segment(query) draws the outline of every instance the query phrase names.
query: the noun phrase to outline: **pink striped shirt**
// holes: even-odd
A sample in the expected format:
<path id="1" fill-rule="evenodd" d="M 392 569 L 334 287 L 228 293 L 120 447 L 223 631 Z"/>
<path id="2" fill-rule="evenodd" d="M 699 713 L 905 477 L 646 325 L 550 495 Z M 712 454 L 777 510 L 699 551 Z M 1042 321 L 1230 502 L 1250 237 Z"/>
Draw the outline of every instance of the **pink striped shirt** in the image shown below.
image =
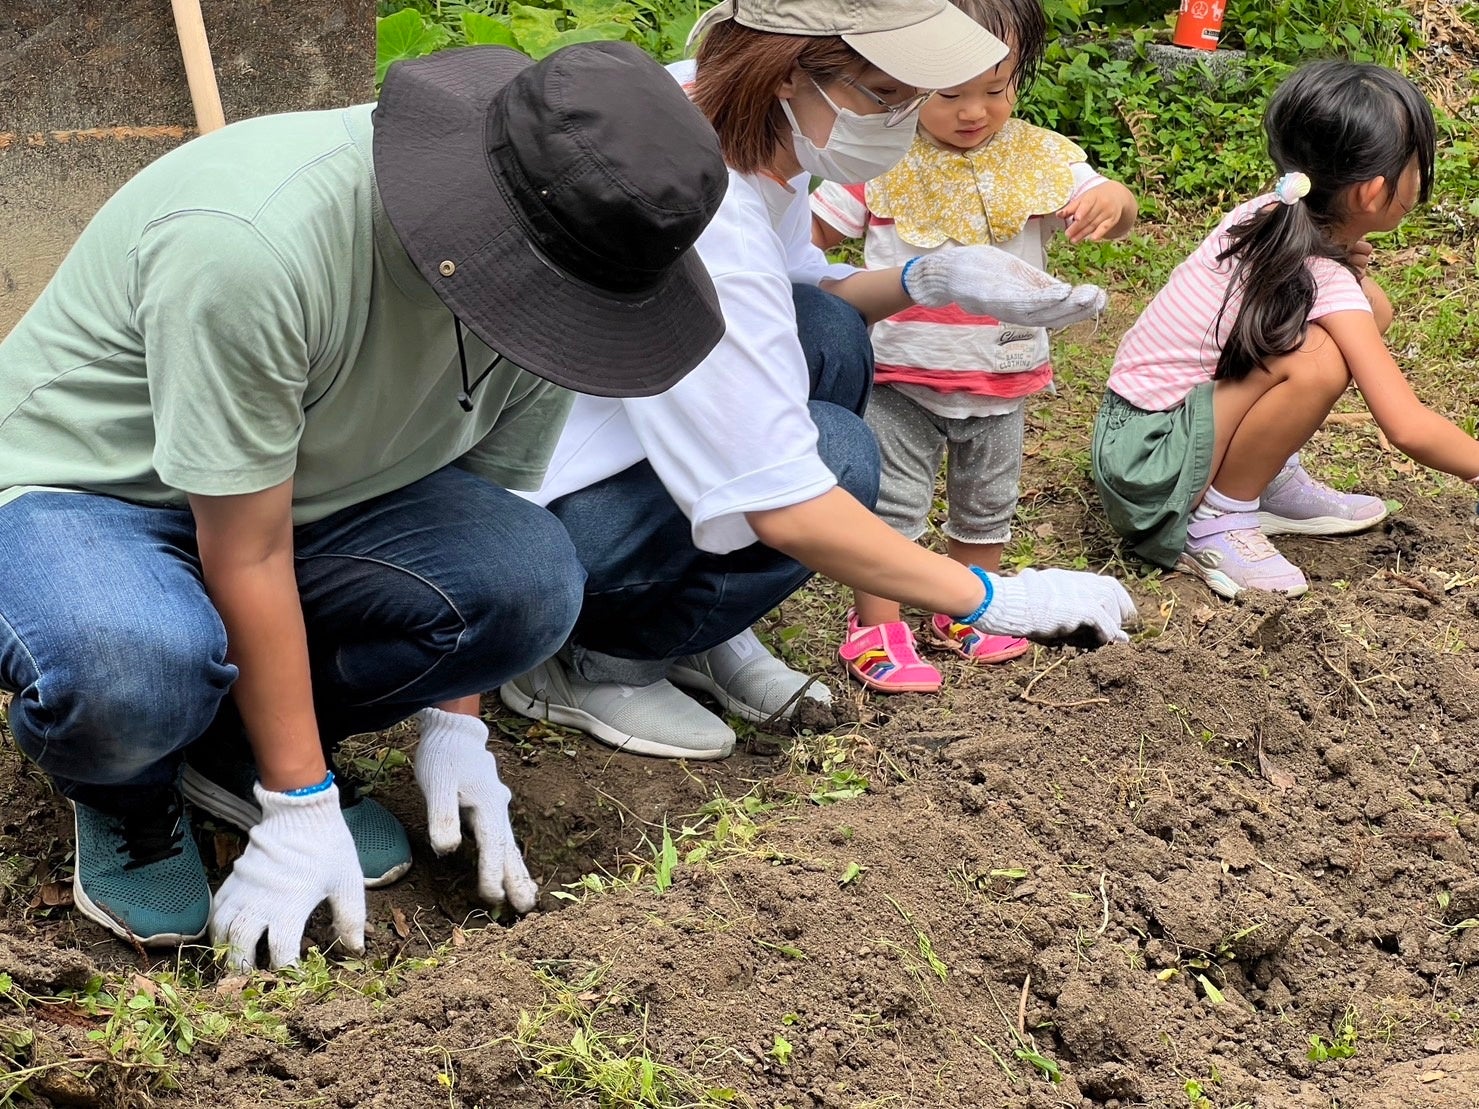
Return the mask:
<path id="1" fill-rule="evenodd" d="M 1279 202 L 1273 194 L 1263 195 L 1232 210 L 1187 259 L 1177 266 L 1172 275 L 1121 341 L 1106 386 L 1129 403 L 1146 410 L 1163 411 L 1178 406 L 1197 384 L 1212 379 L 1223 343 L 1237 317 L 1242 295 L 1235 291 L 1223 313 L 1223 299 L 1232 280 L 1234 260 L 1219 262 L 1217 256 L 1228 246 L 1228 229 L 1269 204 Z M 1328 258 L 1311 258 L 1307 264 L 1316 284 L 1316 298 L 1308 318 L 1312 321 L 1342 311 L 1372 311 L 1356 277 L 1342 265 Z"/>

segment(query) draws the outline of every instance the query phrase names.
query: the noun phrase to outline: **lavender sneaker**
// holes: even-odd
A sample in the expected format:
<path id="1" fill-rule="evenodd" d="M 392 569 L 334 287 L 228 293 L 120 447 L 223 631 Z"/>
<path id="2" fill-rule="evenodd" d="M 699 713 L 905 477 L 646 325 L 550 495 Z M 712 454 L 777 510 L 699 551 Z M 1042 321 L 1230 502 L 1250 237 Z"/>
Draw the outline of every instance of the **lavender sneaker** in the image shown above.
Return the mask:
<path id="1" fill-rule="evenodd" d="M 1244 589 L 1257 589 L 1297 596 L 1307 591 L 1308 583 L 1301 571 L 1282 556 L 1259 528 L 1257 515 L 1253 513 L 1230 513 L 1189 522 L 1187 543 L 1177 562 L 1177 569 L 1199 576 L 1215 594 L 1231 599 Z"/>
<path id="2" fill-rule="evenodd" d="M 1385 519 L 1389 511 L 1381 498 L 1358 494 L 1343 494 L 1313 479 L 1299 463 L 1284 468 L 1270 483 L 1260 498 L 1258 516 L 1260 526 L 1265 535 L 1286 534 L 1329 536 L 1349 534 L 1369 529 Z"/>

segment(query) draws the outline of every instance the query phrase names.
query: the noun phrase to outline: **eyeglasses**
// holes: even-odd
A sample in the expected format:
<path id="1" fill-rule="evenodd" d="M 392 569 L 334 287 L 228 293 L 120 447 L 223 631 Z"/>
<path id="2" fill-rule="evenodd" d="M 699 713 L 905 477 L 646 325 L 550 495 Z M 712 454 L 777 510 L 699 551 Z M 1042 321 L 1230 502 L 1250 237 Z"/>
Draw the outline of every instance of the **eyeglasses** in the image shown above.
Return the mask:
<path id="1" fill-rule="evenodd" d="M 891 128 L 912 117 L 934 94 L 936 90 L 922 91 L 900 103 L 890 104 L 854 78 L 845 76 L 838 79 L 860 92 L 889 114 L 884 126 Z"/>
<path id="2" fill-rule="evenodd" d="M 496 354 L 495 359 L 477 378 L 470 381 L 460 318 L 454 315 L 454 321 L 461 372 L 462 388 L 457 397 L 458 402 L 465 412 L 471 413 L 473 410 L 472 393 L 493 371 L 503 359 L 502 354 Z"/>

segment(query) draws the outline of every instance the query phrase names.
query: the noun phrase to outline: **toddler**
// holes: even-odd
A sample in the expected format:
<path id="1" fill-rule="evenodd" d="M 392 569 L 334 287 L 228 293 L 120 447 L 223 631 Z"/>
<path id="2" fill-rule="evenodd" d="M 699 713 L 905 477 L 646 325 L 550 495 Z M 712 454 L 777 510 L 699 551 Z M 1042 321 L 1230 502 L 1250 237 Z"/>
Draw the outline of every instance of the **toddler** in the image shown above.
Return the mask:
<path id="1" fill-rule="evenodd" d="M 1122 236 L 1132 227 L 1138 208 L 1129 189 L 1094 172 L 1081 149 L 1064 137 L 1012 117 L 1018 96 L 1029 87 L 1045 48 L 1048 25 L 1039 0 L 955 0 L 956 4 L 1012 48 L 1004 62 L 963 85 L 939 91 L 921 107 L 917 137 L 902 163 L 865 185 L 823 184 L 812 196 L 814 239 L 825 248 L 861 235 L 867 268 L 880 270 L 959 245 L 994 244 L 1041 270 L 1045 265 L 1045 241 L 1061 227 L 1073 243 Z M 952 559 L 997 571 L 1017 501 L 1022 452 L 1025 397 L 1049 388 L 1052 378 L 1046 329 L 1008 325 L 952 307 L 913 307 L 872 328 L 878 375 L 866 417 L 879 442 L 883 461 L 877 513 L 896 530 L 914 540 L 925 532 L 942 455 L 947 457 L 948 518 L 943 527 Z M 933 692 L 941 686 L 939 669 L 919 658 L 913 634 L 895 601 L 857 591 L 840 653 L 850 673 L 865 686 L 883 692 Z M 1006 661 L 1030 649 L 1024 639 L 984 633 L 938 612 L 927 625 L 929 640 L 978 663 Z"/>

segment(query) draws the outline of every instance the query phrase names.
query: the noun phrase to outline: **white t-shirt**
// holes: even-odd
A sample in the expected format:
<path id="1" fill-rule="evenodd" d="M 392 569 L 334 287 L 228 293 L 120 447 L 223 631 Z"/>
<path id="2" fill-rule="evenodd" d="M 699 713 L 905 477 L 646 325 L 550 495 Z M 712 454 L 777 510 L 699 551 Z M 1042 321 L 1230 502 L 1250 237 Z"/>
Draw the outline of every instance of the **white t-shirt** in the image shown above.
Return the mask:
<path id="1" fill-rule="evenodd" d="M 645 458 L 691 523 L 693 542 L 704 551 L 723 554 L 758 541 L 744 514 L 798 504 L 824 494 L 836 485 L 835 477 L 817 453 L 817 431 L 807 408 L 810 380 L 797 330 L 791 284 L 817 285 L 825 277 L 845 278 L 857 271 L 851 266 L 830 263 L 811 240 L 806 174 L 784 184 L 761 175 L 743 175 L 731 170 L 728 191 L 716 216 L 695 245 L 717 289 L 726 324 L 726 334 L 707 358 L 679 383 L 657 397 L 619 399 L 577 396 L 540 490 L 530 498 L 542 505 L 613 476 Z M 695 63 L 686 61 L 668 68 L 681 83 L 691 83 Z"/>

